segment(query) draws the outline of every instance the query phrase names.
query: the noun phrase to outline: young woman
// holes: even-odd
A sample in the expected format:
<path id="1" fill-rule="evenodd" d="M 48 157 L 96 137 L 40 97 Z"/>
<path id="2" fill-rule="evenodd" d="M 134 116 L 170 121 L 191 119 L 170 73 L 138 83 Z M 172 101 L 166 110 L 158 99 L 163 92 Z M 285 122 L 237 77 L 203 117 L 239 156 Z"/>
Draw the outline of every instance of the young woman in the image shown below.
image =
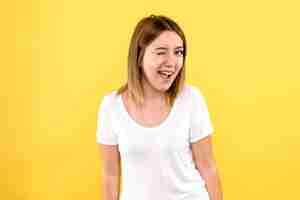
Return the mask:
<path id="1" fill-rule="evenodd" d="M 128 58 L 128 80 L 122 87 L 107 94 L 102 99 L 98 113 L 97 138 L 101 153 L 102 161 L 102 188 L 103 200 L 222 200 L 221 186 L 212 150 L 212 139 L 211 135 L 214 131 L 204 97 L 199 88 L 185 83 L 185 61 L 187 49 L 184 33 L 177 23 L 168 17 L 151 15 L 140 20 L 136 26 L 131 39 Z"/>

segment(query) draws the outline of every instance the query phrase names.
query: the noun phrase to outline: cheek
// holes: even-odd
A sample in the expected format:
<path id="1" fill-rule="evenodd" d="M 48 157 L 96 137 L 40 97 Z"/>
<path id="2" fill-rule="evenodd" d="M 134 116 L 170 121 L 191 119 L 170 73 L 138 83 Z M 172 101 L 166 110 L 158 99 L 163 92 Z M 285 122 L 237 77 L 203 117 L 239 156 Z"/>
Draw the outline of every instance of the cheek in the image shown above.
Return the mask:
<path id="1" fill-rule="evenodd" d="M 152 70 L 152 69 L 157 67 L 161 61 L 158 58 L 151 55 L 145 55 L 143 61 L 143 67 L 144 65 L 145 69 L 150 70 Z"/>
<path id="2" fill-rule="evenodd" d="M 143 64 L 143 68 L 144 74 L 147 78 L 152 79 L 157 77 L 157 64 L 152 62 L 146 62 Z"/>
<path id="3" fill-rule="evenodd" d="M 181 72 L 179 71 L 182 70 L 183 66 L 183 61 L 182 61 L 178 63 L 178 66 L 177 73 Z"/>
<path id="4" fill-rule="evenodd" d="M 183 64 L 183 58 L 181 58 L 178 60 L 178 64 L 181 68 Z"/>
<path id="5" fill-rule="evenodd" d="M 143 67 L 146 73 L 150 75 L 150 74 L 155 76 L 157 74 L 157 70 L 159 66 L 160 66 L 162 62 L 161 63 L 160 59 L 149 57 L 145 57 L 145 59 L 143 61 Z"/>
<path id="6" fill-rule="evenodd" d="M 180 72 L 182 69 L 183 68 L 182 65 L 177 69 L 176 74 L 174 78 L 175 80 L 177 78 L 180 73 Z"/>

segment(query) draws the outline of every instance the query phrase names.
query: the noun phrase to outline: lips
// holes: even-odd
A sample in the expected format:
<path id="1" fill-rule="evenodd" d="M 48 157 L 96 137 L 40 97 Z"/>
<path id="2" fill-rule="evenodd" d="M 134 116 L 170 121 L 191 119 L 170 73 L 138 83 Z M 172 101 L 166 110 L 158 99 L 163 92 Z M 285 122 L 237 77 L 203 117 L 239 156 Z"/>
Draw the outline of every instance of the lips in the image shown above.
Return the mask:
<path id="1" fill-rule="evenodd" d="M 167 71 L 158 71 L 158 74 L 165 79 L 166 79 L 170 78 L 173 74 L 175 72 Z"/>

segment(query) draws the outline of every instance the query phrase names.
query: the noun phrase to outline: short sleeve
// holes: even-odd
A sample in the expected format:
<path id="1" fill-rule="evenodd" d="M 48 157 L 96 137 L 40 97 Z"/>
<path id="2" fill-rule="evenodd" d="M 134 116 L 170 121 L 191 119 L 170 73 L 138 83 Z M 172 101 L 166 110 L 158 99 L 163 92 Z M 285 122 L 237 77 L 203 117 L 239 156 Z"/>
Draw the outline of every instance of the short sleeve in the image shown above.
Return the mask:
<path id="1" fill-rule="evenodd" d="M 111 110 L 111 101 L 109 97 L 110 96 L 104 96 L 100 104 L 97 117 L 97 124 L 96 137 L 96 141 L 98 144 L 117 145 L 117 134 L 114 132 L 113 127 L 113 122 Z"/>
<path id="2" fill-rule="evenodd" d="M 214 129 L 212 125 L 206 102 L 204 97 L 201 92 L 197 87 L 193 86 L 191 86 L 191 91 L 190 89 L 191 95 L 191 106 L 192 104 L 191 111 L 190 128 L 189 137 L 189 141 L 190 143 L 195 142 L 213 133 Z"/>

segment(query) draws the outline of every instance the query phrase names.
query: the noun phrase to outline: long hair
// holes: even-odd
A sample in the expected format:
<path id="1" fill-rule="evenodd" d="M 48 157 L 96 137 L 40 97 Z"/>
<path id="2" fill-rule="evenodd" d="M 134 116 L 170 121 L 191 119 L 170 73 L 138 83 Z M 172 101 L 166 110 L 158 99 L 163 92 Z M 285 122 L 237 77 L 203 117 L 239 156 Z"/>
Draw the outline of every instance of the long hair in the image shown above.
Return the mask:
<path id="1" fill-rule="evenodd" d="M 134 101 L 134 103 L 138 106 L 142 105 L 144 101 L 144 93 L 142 83 L 142 71 L 140 67 L 142 65 L 142 61 L 145 51 L 146 47 L 164 31 L 172 31 L 178 34 L 178 36 L 182 39 L 183 43 L 183 65 L 178 74 L 176 78 L 170 87 L 167 92 L 166 99 L 169 104 L 172 106 L 178 94 L 182 91 L 185 81 L 185 69 L 186 47 L 186 41 L 185 36 L 182 30 L 176 22 L 168 17 L 161 15 L 158 16 L 154 15 L 150 15 L 150 16 L 142 18 L 137 24 L 132 35 L 129 48 L 128 59 L 127 68 L 128 66 L 128 79 L 126 83 L 117 90 L 118 95 L 127 90 L 130 98 Z"/>

